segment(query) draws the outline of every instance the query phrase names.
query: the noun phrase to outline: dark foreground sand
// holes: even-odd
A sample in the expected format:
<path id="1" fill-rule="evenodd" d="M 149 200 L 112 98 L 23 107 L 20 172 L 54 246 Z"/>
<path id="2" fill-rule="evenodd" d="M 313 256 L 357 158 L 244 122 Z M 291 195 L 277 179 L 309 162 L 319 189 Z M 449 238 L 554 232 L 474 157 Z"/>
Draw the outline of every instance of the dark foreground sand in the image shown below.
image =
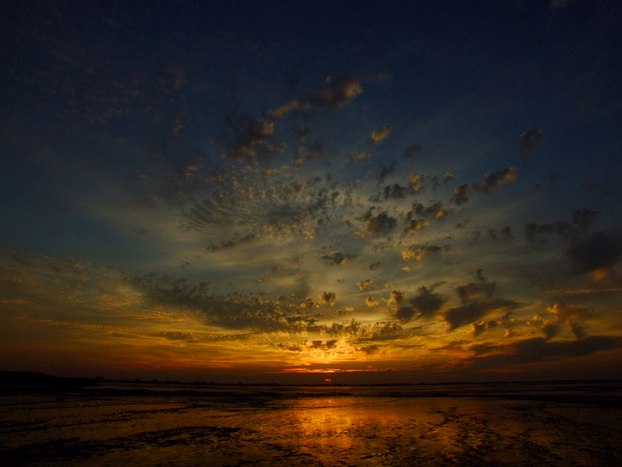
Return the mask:
<path id="1" fill-rule="evenodd" d="M 251 387 L 160 385 L 112 383 L 93 388 L 0 387 L 0 464 L 8 466 L 48 465 L 69 466 L 244 466 L 248 465 L 285 466 L 445 466 L 533 465 L 538 466 L 622 466 L 622 385 L 611 383 L 574 383 L 373 387 Z"/>

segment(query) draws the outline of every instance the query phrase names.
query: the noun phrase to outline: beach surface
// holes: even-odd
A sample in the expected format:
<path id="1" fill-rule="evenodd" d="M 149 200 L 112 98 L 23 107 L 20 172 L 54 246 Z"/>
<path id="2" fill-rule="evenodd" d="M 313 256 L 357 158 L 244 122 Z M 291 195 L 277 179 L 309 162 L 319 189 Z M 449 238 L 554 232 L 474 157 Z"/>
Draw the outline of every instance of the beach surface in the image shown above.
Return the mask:
<path id="1" fill-rule="evenodd" d="M 90 387 L 0 386 L 0 458 L 5 466 L 57 465 L 62 466 L 244 466 L 248 465 L 363 466 L 496 466 L 603 466 L 622 465 L 622 382 L 578 382 L 426 385 L 400 386 L 248 386 L 161 384 L 106 382 Z"/>

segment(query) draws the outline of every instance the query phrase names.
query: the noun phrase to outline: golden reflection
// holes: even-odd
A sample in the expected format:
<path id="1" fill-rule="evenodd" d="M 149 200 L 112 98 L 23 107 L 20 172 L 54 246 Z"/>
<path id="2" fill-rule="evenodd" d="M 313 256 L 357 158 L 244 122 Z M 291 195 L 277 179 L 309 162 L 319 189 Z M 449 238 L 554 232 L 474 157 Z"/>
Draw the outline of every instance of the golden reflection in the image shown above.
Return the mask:
<path id="1" fill-rule="evenodd" d="M 322 391 L 326 396 L 314 398 L 313 397 L 283 401 L 280 405 L 284 406 L 292 423 L 290 427 L 292 438 L 311 441 L 315 448 L 348 451 L 361 448 L 361 441 L 369 440 L 371 442 L 379 438 L 379 433 L 383 433 L 385 437 L 411 426 L 413 427 L 423 424 L 438 424 L 443 422 L 443 416 L 430 410 L 429 399 L 424 401 L 409 399 L 407 403 L 404 399 L 387 397 L 352 397 L 347 395 L 349 388 L 345 387 L 335 388 L 334 393 L 325 388 L 308 388 L 312 390 Z"/>

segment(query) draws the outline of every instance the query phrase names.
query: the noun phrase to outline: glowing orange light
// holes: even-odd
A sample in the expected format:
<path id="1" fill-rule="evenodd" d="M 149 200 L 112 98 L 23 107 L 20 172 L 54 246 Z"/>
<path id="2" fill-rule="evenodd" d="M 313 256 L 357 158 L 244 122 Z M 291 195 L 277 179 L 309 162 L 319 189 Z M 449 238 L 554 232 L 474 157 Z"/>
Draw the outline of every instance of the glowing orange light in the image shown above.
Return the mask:
<path id="1" fill-rule="evenodd" d="M 332 382 L 332 379 L 325 379 L 325 382 Z"/>

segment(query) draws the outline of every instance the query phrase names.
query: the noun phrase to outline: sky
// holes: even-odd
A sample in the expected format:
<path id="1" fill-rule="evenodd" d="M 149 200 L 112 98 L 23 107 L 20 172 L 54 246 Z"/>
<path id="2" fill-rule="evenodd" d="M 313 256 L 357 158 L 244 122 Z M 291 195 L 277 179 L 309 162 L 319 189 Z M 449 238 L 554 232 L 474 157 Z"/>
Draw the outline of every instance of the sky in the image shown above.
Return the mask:
<path id="1" fill-rule="evenodd" d="M 0 371 L 36 371 L 62 376 L 258 383 L 343 384 L 622 378 L 622 184 L 622 5 L 607 0 L 380 2 L 160 2 L 51 0 L 1 3 L 0 24 Z"/>

